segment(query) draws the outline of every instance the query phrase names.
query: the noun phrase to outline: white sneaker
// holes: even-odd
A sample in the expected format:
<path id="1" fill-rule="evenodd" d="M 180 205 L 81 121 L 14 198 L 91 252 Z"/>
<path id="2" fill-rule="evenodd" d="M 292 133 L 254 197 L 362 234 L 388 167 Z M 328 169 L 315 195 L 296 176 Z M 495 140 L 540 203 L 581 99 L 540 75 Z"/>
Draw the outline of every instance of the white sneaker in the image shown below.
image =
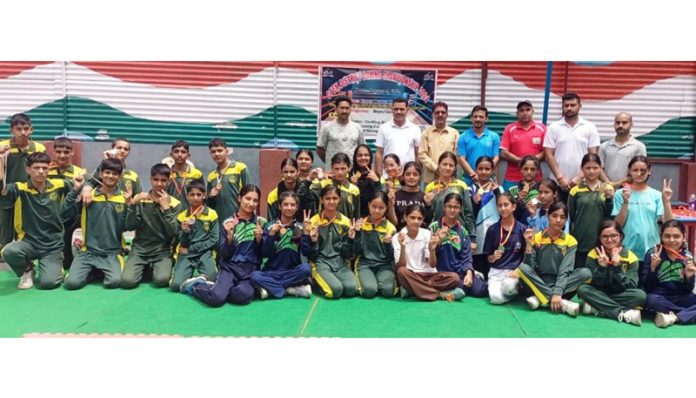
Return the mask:
<path id="1" fill-rule="evenodd" d="M 541 304 L 539 300 L 536 296 L 531 296 L 526 299 L 526 300 L 529 306 L 532 310 L 535 310 L 539 308 Z"/>
<path id="2" fill-rule="evenodd" d="M 670 312 L 671 313 L 657 313 L 655 319 L 655 323 L 657 327 L 661 328 L 665 328 L 675 323 L 678 319 L 674 313 Z"/>
<path id="3" fill-rule="evenodd" d="M 641 317 L 641 313 L 637 310 L 633 309 L 631 310 L 626 310 L 621 312 L 618 316 L 618 321 L 632 324 L 640 327 L 642 322 Z"/>
<path id="4" fill-rule="evenodd" d="M 592 315 L 597 316 L 599 315 L 599 311 L 586 302 L 583 302 L 582 306 L 581 311 L 584 315 Z"/>
<path id="5" fill-rule="evenodd" d="M 267 290 L 261 287 L 258 288 L 259 295 L 262 301 L 268 297 L 268 293 Z"/>
<path id="6" fill-rule="evenodd" d="M 18 284 L 18 289 L 23 290 L 31 289 L 34 285 L 33 281 L 34 275 L 34 271 L 32 268 L 31 270 L 25 271 L 20 278 L 20 280 Z"/>
<path id="7" fill-rule="evenodd" d="M 569 300 L 562 300 L 562 310 L 567 314 L 573 317 L 575 317 L 579 314 L 580 310 L 580 306 L 579 304 Z"/>
<path id="8" fill-rule="evenodd" d="M 299 297 L 310 298 L 312 294 L 311 284 L 306 284 L 301 286 L 296 287 L 297 296 Z"/>

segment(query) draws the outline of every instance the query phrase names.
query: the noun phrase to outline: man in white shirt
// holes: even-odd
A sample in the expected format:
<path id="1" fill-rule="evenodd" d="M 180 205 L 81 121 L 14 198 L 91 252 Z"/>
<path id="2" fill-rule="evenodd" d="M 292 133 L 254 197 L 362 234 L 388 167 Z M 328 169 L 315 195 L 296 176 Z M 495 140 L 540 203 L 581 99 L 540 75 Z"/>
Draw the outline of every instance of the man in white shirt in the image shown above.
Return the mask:
<path id="1" fill-rule="evenodd" d="M 345 96 L 339 96 L 334 100 L 335 107 L 336 119 L 327 122 L 321 127 L 317 143 L 317 153 L 321 160 L 326 163 L 330 163 L 333 156 L 337 153 L 342 152 L 352 158 L 354 151 L 359 144 L 365 144 L 365 140 L 362 128 L 359 124 L 350 120 L 350 115 L 352 107 L 352 103 L 351 99 Z"/>
<path id="2" fill-rule="evenodd" d="M 582 106 L 580 97 L 574 91 L 563 94 L 562 103 L 563 118 L 551 124 L 544 139 L 544 155 L 557 182 L 566 196 L 571 187 L 573 178 L 581 173 L 580 165 L 582 157 L 588 153 L 597 153 L 600 145 L 599 135 L 596 126 L 578 115 Z"/>
<path id="3" fill-rule="evenodd" d="M 602 162 L 607 178 L 617 190 L 627 181 L 628 170 L 628 163 L 636 156 L 648 156 L 645 145 L 630 135 L 630 131 L 633 126 L 632 116 L 626 112 L 621 112 L 615 116 L 614 123 L 614 127 L 616 134 L 615 138 L 602 143 L 599 149 L 599 156 Z"/>
<path id="4" fill-rule="evenodd" d="M 377 174 L 382 174 L 385 178 L 387 174 L 383 172 L 383 160 L 384 156 L 392 153 L 396 154 L 399 158 L 401 165 L 405 165 L 408 161 L 417 161 L 418 146 L 421 138 L 421 131 L 419 127 L 406 119 L 409 109 L 407 100 L 402 98 L 395 98 L 392 103 L 392 111 L 393 119 L 381 125 L 378 132 L 375 144 L 377 148 L 376 159 L 375 165 Z"/>

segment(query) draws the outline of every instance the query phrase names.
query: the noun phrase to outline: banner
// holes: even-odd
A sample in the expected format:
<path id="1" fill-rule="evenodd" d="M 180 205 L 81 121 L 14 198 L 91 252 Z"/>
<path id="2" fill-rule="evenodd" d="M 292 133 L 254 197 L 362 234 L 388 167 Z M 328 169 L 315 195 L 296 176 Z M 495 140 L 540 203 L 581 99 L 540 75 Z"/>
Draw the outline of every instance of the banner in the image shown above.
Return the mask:
<path id="1" fill-rule="evenodd" d="M 334 98 L 341 95 L 349 96 L 353 103 L 350 119 L 361 125 L 366 139 L 375 140 L 380 125 L 392 119 L 391 108 L 392 101 L 397 98 L 407 99 L 410 108 L 406 119 L 424 129 L 433 123 L 431 113 L 434 99 L 437 74 L 435 70 L 426 71 L 404 70 L 361 69 L 328 67 L 320 67 L 320 103 L 319 126 L 335 118 Z"/>

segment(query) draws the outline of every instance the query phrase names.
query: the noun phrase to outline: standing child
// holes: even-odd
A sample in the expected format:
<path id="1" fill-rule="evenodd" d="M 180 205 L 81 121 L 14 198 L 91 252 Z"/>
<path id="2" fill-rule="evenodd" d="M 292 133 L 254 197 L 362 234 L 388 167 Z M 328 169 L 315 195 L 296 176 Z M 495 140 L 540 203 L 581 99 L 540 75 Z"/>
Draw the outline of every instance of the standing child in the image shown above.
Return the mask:
<path id="1" fill-rule="evenodd" d="M 49 178 L 62 178 L 70 182 L 77 175 L 84 175 L 86 171 L 82 168 L 72 164 L 73 148 L 73 143 L 69 138 L 61 136 L 56 138 L 53 143 L 53 147 L 55 156 L 54 160 L 49 167 L 48 174 Z M 75 230 L 79 227 L 79 219 L 73 222 L 64 226 L 63 269 L 68 270 L 74 258 L 73 253 L 72 238 Z"/>
<path id="2" fill-rule="evenodd" d="M 524 237 L 525 225 L 514 218 L 514 214 L 516 207 L 515 201 L 509 191 L 499 195 L 497 199 L 497 209 L 501 219 L 487 230 L 482 252 L 490 266 L 488 277 L 488 290 L 491 304 L 503 304 L 509 301 L 517 295 L 519 279 L 515 271 L 522 262 L 526 248 L 526 241 Z"/>
<path id="3" fill-rule="evenodd" d="M 207 188 L 208 192 L 207 201 L 207 205 L 216 211 L 220 219 L 225 220 L 233 216 L 239 207 L 238 199 L 240 191 L 249 181 L 249 173 L 246 164 L 228 158 L 232 151 L 227 148 L 225 141 L 220 138 L 213 138 L 208 145 L 210 154 L 212 159 L 217 165 L 216 169 L 209 173 L 207 179 Z"/>
<path id="4" fill-rule="evenodd" d="M 277 220 L 281 216 L 279 196 L 284 192 L 297 192 L 299 186 L 298 181 L 298 165 L 296 161 L 291 158 L 287 158 L 282 160 L 280 164 L 281 172 L 281 180 L 276 187 L 267 195 L 267 210 L 268 220 Z"/>
<path id="5" fill-rule="evenodd" d="M 30 139 L 33 129 L 30 117 L 22 113 L 13 115 L 10 119 L 10 125 L 11 139 L 0 140 L 0 163 L 4 163 L 4 175 L 0 175 L 0 179 L 4 180 L 4 185 L 0 186 L 0 189 L 4 188 L 7 184 L 17 182 L 27 183 L 30 179 L 26 170 L 26 162 L 29 156 L 36 152 L 45 152 L 45 145 Z M 14 218 L 13 203 L 4 202 L 0 204 L 0 250 L 7 244 L 14 239 L 14 230 L 13 232 Z"/>
<path id="6" fill-rule="evenodd" d="M 358 293 L 363 297 L 372 298 L 379 294 L 384 297 L 393 297 L 396 293 L 396 287 L 394 271 L 394 257 L 392 243 L 392 238 L 397 229 L 386 219 L 387 197 L 384 192 L 377 191 L 368 204 L 370 214 L 364 221 L 360 230 L 356 223 L 353 251 L 356 257 L 354 270 L 358 284 Z"/>
<path id="7" fill-rule="evenodd" d="M 310 298 L 311 294 L 311 286 L 309 282 L 311 275 L 311 266 L 307 263 L 302 263 L 300 255 L 300 248 L 303 225 L 296 218 L 300 208 L 299 198 L 295 192 L 285 191 L 279 195 L 280 218 L 269 221 L 265 229 L 262 251 L 264 257 L 268 259 L 262 270 L 252 272 L 250 279 L 252 284 L 259 289 L 261 299 L 267 298 L 268 294 L 275 298 L 281 298 L 286 294 L 294 296 Z"/>
<path id="8" fill-rule="evenodd" d="M 298 167 L 298 181 L 301 182 L 307 180 L 313 168 L 313 164 L 314 158 L 313 154 L 310 150 L 304 149 L 300 149 L 296 154 L 295 160 L 297 161 Z"/>
<path id="9" fill-rule="evenodd" d="M 694 294 L 696 267 L 693 256 L 685 247 L 685 227 L 681 222 L 674 220 L 669 220 L 662 225 L 661 234 L 661 244 L 648 251 L 640 270 L 640 282 L 647 294 L 646 303 L 646 309 L 656 312 L 655 323 L 657 327 L 664 328 L 676 323 L 687 324 L 696 322 L 696 294 Z"/>
<path id="10" fill-rule="evenodd" d="M 65 279 L 65 287 L 70 290 L 79 289 L 86 285 L 88 275 L 94 268 L 104 272 L 104 288 L 116 288 L 120 286 L 124 261 L 123 255 L 124 243 L 122 234 L 125 230 L 126 207 L 130 199 L 129 194 L 123 191 L 118 187 L 123 169 L 123 163 L 115 158 L 106 158 L 99 164 L 99 178 L 100 182 L 96 189 L 90 191 L 90 199 L 87 203 L 78 201 L 78 192 L 82 190 L 84 181 L 81 176 L 77 176 L 73 179 L 75 189 L 66 196 L 62 210 L 61 219 L 66 224 L 79 217 L 83 235 L 84 245 L 75 258 Z"/>
<path id="11" fill-rule="evenodd" d="M 644 304 L 646 299 L 646 293 L 638 287 L 638 278 L 639 264 L 637 256 L 628 249 L 622 246 L 623 233 L 620 225 L 613 220 L 604 220 L 599 224 L 597 244 L 589 253 L 587 257 L 587 266 L 592 273 L 592 279 L 590 284 L 582 285 L 578 288 L 578 295 L 584 302 L 582 309 L 582 313 L 599 315 L 640 326 L 641 322 L 641 314 L 639 310 Z"/>
<path id="12" fill-rule="evenodd" d="M 351 173 L 350 182 L 356 186 L 359 190 L 360 212 L 359 217 L 365 217 L 369 214 L 368 203 L 370 199 L 374 196 L 375 192 L 382 191 L 386 191 L 386 187 L 383 185 L 382 180 L 373 169 L 372 162 L 372 151 L 368 145 L 361 144 L 356 147 L 353 156 L 353 166 Z"/>
<path id="13" fill-rule="evenodd" d="M 238 305 L 245 305 L 250 303 L 253 299 L 255 291 L 250 278 L 253 272 L 259 269 L 262 259 L 261 249 L 263 241 L 263 230 L 266 225 L 266 220 L 255 214 L 260 200 L 260 189 L 254 185 L 247 184 L 240 191 L 238 212 L 233 216 L 223 221 L 223 225 L 219 232 L 220 271 L 214 284 L 209 284 L 204 276 L 188 279 L 181 287 L 181 292 L 191 295 L 212 307 L 219 307 L 228 302 Z"/>
<path id="14" fill-rule="evenodd" d="M 474 218 L 476 221 L 476 248 L 473 252 L 473 263 L 474 269 L 484 275 L 488 275 L 489 267 L 485 257 L 482 253 L 486 232 L 491 225 L 498 221 L 500 217 L 497 211 L 496 198 L 502 190 L 498 185 L 496 181 L 491 178 L 493 170 L 493 159 L 487 156 L 480 156 L 476 162 L 476 170 L 477 178 L 469 188 L 473 206 Z"/>
<path id="15" fill-rule="evenodd" d="M 312 278 L 321 295 L 327 298 L 353 297 L 357 292 L 357 285 L 355 277 L 350 268 L 350 259 L 352 255 L 353 241 L 357 222 L 359 227 L 362 222 L 361 218 L 352 222 L 338 210 L 340 200 L 339 189 L 336 185 L 330 184 L 321 189 L 320 198 L 322 211 L 309 219 L 305 216 L 304 225 L 304 233 L 302 239 L 303 254 L 309 259 L 312 266 Z M 342 153 L 334 155 L 334 159 Z"/>
<path id="16" fill-rule="evenodd" d="M 5 186 L 0 192 L 0 204 L 4 205 L 10 203 L 14 205 L 17 217 L 15 227 L 18 239 L 2 248 L 1 255 L 20 279 L 17 289 L 29 289 L 33 287 L 34 270 L 33 261 L 37 259 L 40 273 L 38 287 L 42 289 L 51 289 L 59 286 L 63 278 L 63 273 L 61 268 L 63 243 L 63 225 L 59 217 L 63 198 L 71 189 L 73 183 L 62 179 L 51 179 L 47 177 L 50 161 L 50 157 L 44 152 L 33 152 L 27 159 L 27 171 L 29 175 L 29 182 L 16 182 L 5 185 L 4 181 L 0 181 L 0 186 Z"/>
<path id="17" fill-rule="evenodd" d="M 564 232 L 568 214 L 567 206 L 560 202 L 556 202 L 548 208 L 548 228 L 534 234 L 534 229 L 528 228 L 524 234 L 526 245 L 524 261 L 515 271 L 518 276 L 531 291 L 534 295 L 527 297 L 527 302 L 533 310 L 537 309 L 540 305 L 549 306 L 552 312 L 563 312 L 574 317 L 579 314 L 579 304 L 566 299 L 571 297 L 579 286 L 590 281 L 592 274 L 587 268 L 574 268 L 575 254 L 577 247 L 577 241 L 569 234 Z"/>
<path id="18" fill-rule="evenodd" d="M 360 217 L 360 192 L 357 186 L 356 186 L 349 181 L 348 175 L 351 163 L 347 155 L 339 152 L 332 157 L 331 162 L 332 171 L 327 173 L 318 168 L 313 170 L 308 180 L 301 183 L 298 189 L 298 194 L 306 207 L 309 209 L 322 209 L 317 205 L 320 201 L 320 193 L 327 185 L 334 185 L 339 188 L 340 201 L 337 210 L 345 216 L 356 219 Z"/>
<path id="19" fill-rule="evenodd" d="M 190 207 L 178 214 L 177 219 L 179 224 L 178 235 L 179 244 L 175 250 L 175 262 L 170 283 L 171 291 L 179 292 L 183 283 L 193 276 L 194 269 L 208 281 L 214 281 L 217 275 L 216 264 L 213 252 L 217 247 L 219 240 L 219 218 L 216 211 L 205 205 L 205 188 L 201 181 L 191 181 L 187 188 L 187 197 Z"/>
<path id="20" fill-rule="evenodd" d="M 391 187 L 388 191 L 388 217 L 390 222 L 396 226 L 397 230 L 401 230 L 405 225 L 404 216 L 406 208 L 415 204 L 425 207 L 424 194 L 420 187 L 422 168 L 416 161 L 410 161 L 404 165 L 403 172 L 403 184 L 399 187 Z"/>
<path id="21" fill-rule="evenodd" d="M 402 173 L 400 160 L 398 155 L 392 153 L 385 156 L 383 161 L 384 169 L 386 176 L 384 179 L 384 184 L 386 188 L 385 192 L 390 189 L 395 190 L 401 187 L 401 182 L 400 178 Z"/>
<path id="22" fill-rule="evenodd" d="M 574 186 L 569 193 L 568 206 L 570 221 L 570 233 L 579 242 L 576 254 L 576 267 L 584 267 L 588 252 L 595 247 L 597 240 L 597 227 L 603 219 L 610 217 L 612 211 L 614 190 L 610 183 L 603 184 L 599 179 L 602 169 L 601 161 L 598 155 L 593 153 L 589 153 L 584 155 L 581 161 L 581 167 L 583 178 L 579 185 Z"/>
<path id="23" fill-rule="evenodd" d="M 169 285 L 173 264 L 172 254 L 174 245 L 178 232 L 177 216 L 182 210 L 181 202 L 168 194 L 165 190 L 171 178 L 171 169 L 165 164 L 159 163 L 152 166 L 150 173 L 150 181 L 152 188 L 149 192 L 142 192 L 134 196 L 128 206 L 126 217 L 126 230 L 135 230 L 135 236 L 122 275 L 121 287 L 128 289 L 137 287 L 142 279 L 144 268 L 150 266 L 152 270 L 152 280 L 155 287 L 165 287 Z"/>
<path id="24" fill-rule="evenodd" d="M 671 179 L 663 181 L 663 187 L 662 194 L 649 186 L 647 182 L 651 173 L 651 164 L 646 156 L 636 156 L 629 163 L 629 172 L 632 182 L 619 189 L 614 196 L 613 203 L 612 215 L 623 228 L 625 235 L 624 244 L 642 260 L 649 249 L 660 243 L 659 229 L 658 222 L 674 219 L 671 207 L 672 192 L 671 187 Z"/>
<path id="25" fill-rule="evenodd" d="M 483 277 L 474 270 L 469 238 L 458 219 L 463 203 L 461 196 L 456 193 L 450 193 L 445 196 L 444 203 L 445 212 L 442 218 L 433 222 L 430 227 L 433 234 L 437 236 L 439 243 L 437 247 L 437 269 L 441 272 L 456 272 L 460 279 L 460 286 L 466 294 L 478 297 L 483 297 L 487 295 L 487 285 Z"/>
<path id="26" fill-rule="evenodd" d="M 441 219 L 444 215 L 444 198 L 450 193 L 456 193 L 463 200 L 458 219 L 461 224 L 466 230 L 470 240 L 472 249 L 476 249 L 476 237 L 475 220 L 473 214 L 473 209 L 467 184 L 461 180 L 456 178 L 457 157 L 454 153 L 447 151 L 442 154 L 438 160 L 438 166 L 437 179 L 428 184 L 425 188 L 424 195 L 424 201 L 427 207 L 431 209 L 432 216 L 431 221 L 436 221 Z"/>
<path id="27" fill-rule="evenodd" d="M 439 298 L 451 302 L 462 299 L 465 295 L 464 291 L 458 287 L 460 283 L 459 275 L 453 272 L 438 272 L 436 249 L 439 242 L 438 236 L 427 229 L 421 227 L 424 221 L 424 209 L 418 204 L 408 206 L 404 214 L 406 226 L 397 234 L 397 238 L 392 240 L 397 278 L 401 287 L 401 297 L 405 298 L 411 293 L 421 300 L 433 301 Z"/>
<path id="28" fill-rule="evenodd" d="M 131 150 L 131 144 L 125 137 L 120 137 L 113 140 L 111 144 L 111 149 L 103 152 L 103 158 L 108 159 L 112 158 L 120 161 L 123 166 L 123 171 L 117 186 L 121 191 L 130 193 L 132 196 L 142 192 L 140 180 L 137 173 L 133 170 L 127 168 L 126 162 Z M 89 203 L 92 198 L 91 192 L 93 188 L 99 184 L 98 178 L 93 178 L 87 181 L 82 192 L 82 199 L 85 204 Z M 102 168 L 99 165 L 92 175 L 98 177 Z"/>
<path id="29" fill-rule="evenodd" d="M 533 229 L 535 233 L 549 228 L 549 222 L 548 215 L 550 206 L 559 200 L 559 193 L 560 189 L 556 182 L 547 178 L 543 178 L 538 184 L 538 194 L 536 198 L 528 201 L 526 211 L 523 215 L 523 220 L 518 219 L 518 221 L 522 221 L 526 223 L 528 227 Z M 568 232 L 568 224 L 567 221 L 563 231 Z"/>
<path id="30" fill-rule="evenodd" d="M 171 147 L 170 155 L 173 161 L 171 168 L 171 178 L 166 188 L 166 193 L 180 202 L 183 210 L 189 208 L 186 189 L 189 182 L 194 181 L 198 181 L 203 182 L 203 175 L 201 171 L 193 166 L 189 161 L 190 154 L 189 143 L 183 140 L 178 140 Z"/>
<path id="31" fill-rule="evenodd" d="M 538 196 L 538 187 L 537 178 L 540 167 L 540 161 L 534 155 L 527 155 L 521 160 L 519 165 L 522 177 L 521 181 L 508 189 L 512 196 L 516 202 L 515 218 L 526 223 L 526 217 L 528 216 L 527 207 L 527 203 Z"/>

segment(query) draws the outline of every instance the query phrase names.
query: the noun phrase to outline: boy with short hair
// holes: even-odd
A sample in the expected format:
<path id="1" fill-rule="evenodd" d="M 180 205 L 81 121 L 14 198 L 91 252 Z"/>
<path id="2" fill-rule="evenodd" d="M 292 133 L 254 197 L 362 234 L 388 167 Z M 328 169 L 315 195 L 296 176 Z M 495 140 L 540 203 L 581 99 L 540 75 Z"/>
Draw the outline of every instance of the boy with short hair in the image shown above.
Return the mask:
<path id="1" fill-rule="evenodd" d="M 177 256 L 172 275 L 170 286 L 172 291 L 179 292 L 182 283 L 192 277 L 194 269 L 205 276 L 208 281 L 214 281 L 217 276 L 217 271 L 213 251 L 218 246 L 219 238 L 218 213 L 213 209 L 205 206 L 205 188 L 201 181 L 191 181 L 187 188 L 187 197 L 190 205 L 189 209 L 182 211 L 177 218 L 179 225 L 179 244 L 176 250 Z"/>
<path id="2" fill-rule="evenodd" d="M 103 151 L 103 159 L 114 159 L 119 160 L 122 164 L 123 169 L 118 185 L 119 190 L 125 193 L 129 192 L 132 197 L 142 192 L 140 180 L 136 172 L 126 167 L 126 160 L 129 155 L 131 148 L 130 142 L 125 137 L 120 137 L 113 140 L 111 146 L 112 149 Z M 101 172 L 101 165 L 93 172 L 93 178 L 86 182 L 82 194 L 82 202 L 88 205 L 92 197 L 91 192 L 94 186 L 98 185 L 101 182 L 97 179 Z"/>
<path id="3" fill-rule="evenodd" d="M 50 157 L 44 152 L 34 152 L 27 159 L 26 171 L 29 176 L 29 182 L 16 182 L 8 184 L 0 193 L 0 204 L 14 203 L 17 218 L 14 227 L 19 239 L 3 247 L 1 254 L 20 279 L 18 289 L 29 289 L 33 287 L 34 271 L 32 262 L 37 258 L 40 273 L 38 287 L 42 289 L 52 289 L 59 286 L 63 278 L 62 268 L 63 226 L 59 216 L 63 197 L 71 190 L 72 184 L 62 179 L 48 179 L 48 172 Z"/>
<path id="4" fill-rule="evenodd" d="M 247 184 L 250 178 L 246 164 L 227 158 L 232 153 L 227 147 L 224 140 L 220 138 L 213 138 L 208 144 L 211 157 L 213 161 L 217 164 L 217 168 L 208 174 L 207 181 L 208 194 L 207 201 L 207 205 L 216 211 L 220 219 L 224 220 L 234 215 L 237 211 L 239 206 L 238 201 L 239 192 L 243 186 Z"/>
<path id="5" fill-rule="evenodd" d="M 88 275 L 92 269 L 101 270 L 104 274 L 104 287 L 109 288 L 119 288 L 121 281 L 121 277 L 124 261 L 122 253 L 124 249 L 123 233 L 125 229 L 126 207 L 130 199 L 129 195 L 121 190 L 118 186 L 124 166 L 120 160 L 113 158 L 103 159 L 99 167 L 99 178 L 101 182 L 97 188 L 90 191 L 91 196 L 89 203 L 78 201 L 79 192 L 83 189 L 84 179 L 78 176 L 73 179 L 74 187 L 66 197 L 62 210 L 61 219 L 65 223 L 79 217 L 83 234 L 84 245 L 75 258 L 65 279 L 65 287 L 70 290 L 79 289 L 86 285 Z"/>
<path id="6" fill-rule="evenodd" d="M 172 145 L 170 155 L 174 162 L 171 168 L 171 178 L 169 184 L 167 185 L 166 192 L 180 201 L 182 205 L 182 211 L 189 208 L 187 197 L 186 187 L 189 182 L 197 180 L 203 182 L 203 176 L 201 171 L 190 164 L 188 161 L 190 155 L 188 142 L 183 140 L 178 140 Z"/>
<path id="7" fill-rule="evenodd" d="M 84 175 L 86 170 L 76 165 L 72 164 L 73 148 L 73 142 L 67 137 L 61 136 L 54 139 L 53 145 L 54 153 L 54 160 L 49 166 L 48 174 L 49 178 L 62 178 L 69 182 L 77 175 Z M 64 236 L 63 259 L 63 269 L 68 270 L 73 260 L 72 243 L 72 237 L 74 232 L 79 226 L 79 219 L 64 226 L 65 231 Z"/>
<path id="8" fill-rule="evenodd" d="M 147 266 L 151 266 L 153 271 L 152 275 L 153 283 L 156 287 L 166 287 L 169 283 L 173 264 L 172 249 L 177 236 L 178 229 L 177 216 L 182 210 L 181 202 L 167 193 L 165 189 L 170 180 L 171 170 L 166 164 L 158 163 L 151 167 L 150 180 L 152 188 L 149 192 L 142 192 L 134 196 L 128 206 L 126 217 L 126 230 L 135 230 L 135 237 L 123 271 L 121 283 L 122 288 L 136 288 L 143 277 L 143 269 Z"/>
<path id="9" fill-rule="evenodd" d="M 12 135 L 11 139 L 0 140 L 0 163 L 5 157 L 5 175 L 0 177 L 7 184 L 17 182 L 28 183 L 28 175 L 26 169 L 26 163 L 28 156 L 36 152 L 45 152 L 46 148 L 43 144 L 31 140 L 31 135 L 33 131 L 31 120 L 26 114 L 20 113 L 12 116 L 10 120 L 10 131 Z M 14 239 L 13 222 L 14 216 L 13 207 L 13 203 L 0 203 L 0 249 Z"/>

